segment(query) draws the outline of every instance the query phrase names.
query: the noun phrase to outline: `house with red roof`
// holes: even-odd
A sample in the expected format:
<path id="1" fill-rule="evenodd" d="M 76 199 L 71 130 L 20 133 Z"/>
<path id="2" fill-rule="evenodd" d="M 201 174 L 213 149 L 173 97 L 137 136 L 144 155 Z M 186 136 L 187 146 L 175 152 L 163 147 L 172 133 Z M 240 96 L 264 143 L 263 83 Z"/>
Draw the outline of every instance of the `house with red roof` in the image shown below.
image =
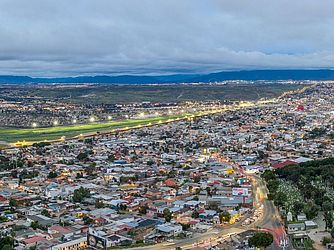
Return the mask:
<path id="1" fill-rule="evenodd" d="M 171 187 L 176 187 L 177 185 L 176 181 L 173 179 L 167 179 L 164 183 L 166 186 Z"/>
<path id="2" fill-rule="evenodd" d="M 39 242 L 47 239 L 43 238 L 45 237 L 40 236 L 34 236 L 23 240 L 23 243 L 28 247 L 32 247 L 34 246 Z"/>
<path id="3" fill-rule="evenodd" d="M 273 168 L 280 168 L 290 165 L 295 165 L 299 163 L 291 160 L 287 160 L 285 161 L 273 164 L 272 165 Z"/>

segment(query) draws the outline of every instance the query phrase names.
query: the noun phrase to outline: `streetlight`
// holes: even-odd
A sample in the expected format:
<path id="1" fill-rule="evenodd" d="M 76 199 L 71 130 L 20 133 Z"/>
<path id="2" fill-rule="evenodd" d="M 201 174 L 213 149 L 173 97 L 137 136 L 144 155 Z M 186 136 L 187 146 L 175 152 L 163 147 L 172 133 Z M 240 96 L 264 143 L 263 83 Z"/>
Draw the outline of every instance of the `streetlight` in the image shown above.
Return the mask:
<path id="1" fill-rule="evenodd" d="M 110 120 L 113 118 L 110 116 L 108 116 L 107 119 Z"/>
<path id="2" fill-rule="evenodd" d="M 72 123 L 75 124 L 77 123 L 77 120 L 75 119 L 73 119 Z"/>
<path id="3" fill-rule="evenodd" d="M 140 117 L 144 117 L 146 115 L 144 113 L 140 113 L 139 115 Z"/>
<path id="4" fill-rule="evenodd" d="M 54 126 L 57 126 L 58 125 L 58 121 L 56 119 L 53 123 Z"/>
<path id="5" fill-rule="evenodd" d="M 33 128 L 36 128 L 37 127 L 37 123 L 35 122 L 33 122 L 32 125 Z"/>
<path id="6" fill-rule="evenodd" d="M 95 118 L 94 117 L 90 117 L 89 121 L 92 122 L 96 121 L 95 120 Z"/>

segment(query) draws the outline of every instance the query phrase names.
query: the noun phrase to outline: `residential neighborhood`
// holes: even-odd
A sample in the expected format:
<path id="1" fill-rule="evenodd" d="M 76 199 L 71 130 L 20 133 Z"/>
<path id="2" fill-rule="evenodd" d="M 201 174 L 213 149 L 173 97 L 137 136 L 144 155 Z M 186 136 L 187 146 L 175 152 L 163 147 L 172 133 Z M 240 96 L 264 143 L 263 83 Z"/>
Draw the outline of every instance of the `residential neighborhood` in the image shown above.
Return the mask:
<path id="1" fill-rule="evenodd" d="M 271 102 L 251 105 L 218 113 L 142 128 L 106 134 L 101 134 L 53 143 L 42 142 L 26 147 L 17 147 L 2 149 L 0 157 L 0 203 L 1 235 L 11 237 L 13 248 L 20 249 L 62 250 L 131 248 L 138 249 L 171 249 L 179 247 L 183 249 L 201 248 L 206 249 L 254 249 L 246 243 L 255 232 L 251 230 L 260 229 L 272 233 L 274 238 L 273 248 L 282 247 L 293 248 L 291 239 L 302 238 L 321 245 L 322 238 L 313 235 L 318 231 L 330 238 L 315 220 L 310 220 L 301 212 L 297 216 L 292 210 L 283 212 L 267 200 L 268 193 L 260 175 L 267 170 L 273 170 L 332 157 L 334 152 L 333 136 L 334 102 L 334 92 L 330 82 L 320 82 L 300 91 L 289 93 Z M 294 197 L 293 184 L 288 182 L 283 187 Z"/>

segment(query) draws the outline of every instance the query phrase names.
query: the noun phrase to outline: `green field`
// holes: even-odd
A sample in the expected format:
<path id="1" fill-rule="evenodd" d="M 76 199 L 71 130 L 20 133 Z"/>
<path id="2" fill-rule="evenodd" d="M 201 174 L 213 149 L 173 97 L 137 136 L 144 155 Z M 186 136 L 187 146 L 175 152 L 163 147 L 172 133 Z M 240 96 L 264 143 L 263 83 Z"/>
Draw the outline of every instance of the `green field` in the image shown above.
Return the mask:
<path id="1" fill-rule="evenodd" d="M 196 114 L 187 114 L 156 117 L 142 119 L 138 119 L 118 121 L 113 121 L 101 123 L 96 123 L 77 125 L 65 126 L 42 128 L 17 129 L 9 128 L 0 128 L 0 141 L 11 143 L 15 143 L 24 141 L 28 145 L 34 142 L 38 142 L 46 140 L 49 141 L 56 140 L 60 140 L 64 135 L 68 139 L 78 136 L 81 134 L 86 135 L 93 134 L 99 132 L 112 132 L 113 129 L 120 129 L 133 128 L 141 126 L 145 126 L 163 123 L 175 120 L 179 118 L 184 118 L 189 117 L 193 115 L 202 115 L 198 113 Z"/>

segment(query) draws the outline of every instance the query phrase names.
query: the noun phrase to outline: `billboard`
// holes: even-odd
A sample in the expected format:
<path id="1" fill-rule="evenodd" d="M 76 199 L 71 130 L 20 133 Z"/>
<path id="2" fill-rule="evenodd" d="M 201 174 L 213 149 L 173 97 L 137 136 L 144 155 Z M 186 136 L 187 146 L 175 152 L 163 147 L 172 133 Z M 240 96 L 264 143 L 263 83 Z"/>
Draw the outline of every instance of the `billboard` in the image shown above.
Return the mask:
<path id="1" fill-rule="evenodd" d="M 232 195 L 235 196 L 248 196 L 249 194 L 248 189 L 246 188 L 232 188 Z"/>
<path id="2" fill-rule="evenodd" d="M 102 250 L 107 249 L 106 243 L 106 239 L 89 233 L 87 236 L 87 241 L 89 246 L 93 249 L 100 249 Z"/>

